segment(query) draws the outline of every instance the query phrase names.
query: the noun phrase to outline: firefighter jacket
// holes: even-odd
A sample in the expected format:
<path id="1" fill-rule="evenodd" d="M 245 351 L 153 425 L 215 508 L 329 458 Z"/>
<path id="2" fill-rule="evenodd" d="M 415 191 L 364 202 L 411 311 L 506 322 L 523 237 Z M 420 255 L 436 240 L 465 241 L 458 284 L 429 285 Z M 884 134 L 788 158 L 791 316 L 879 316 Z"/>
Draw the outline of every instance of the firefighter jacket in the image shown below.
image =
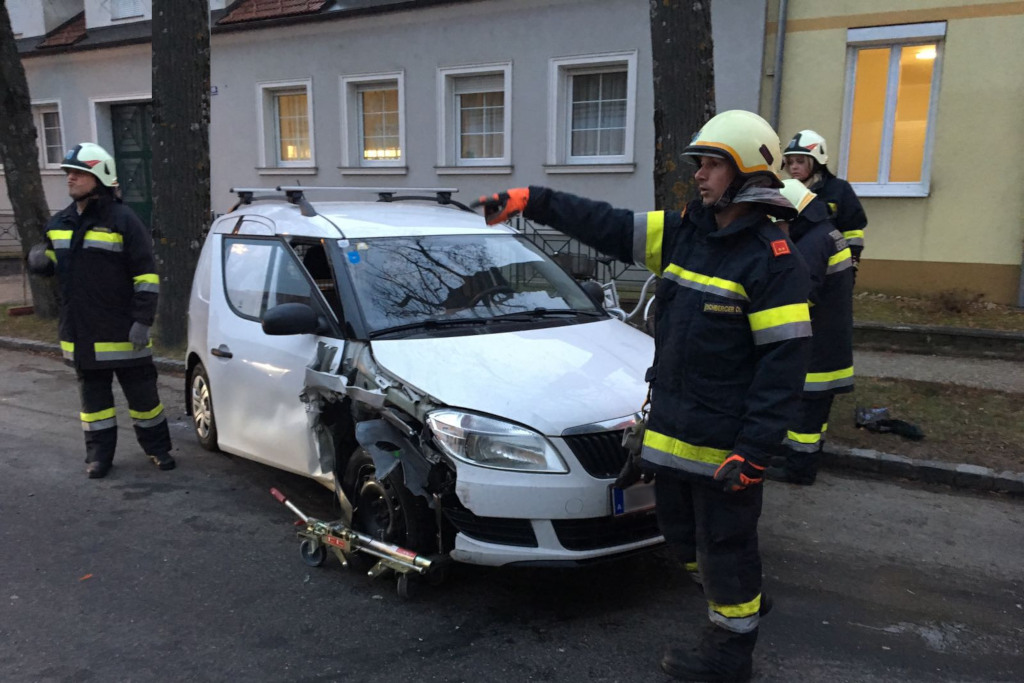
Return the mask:
<path id="1" fill-rule="evenodd" d="M 804 386 L 804 397 L 815 398 L 853 391 L 854 380 L 852 337 L 853 318 L 852 311 L 853 270 L 850 250 L 845 239 L 828 218 L 828 209 L 822 201 L 815 198 L 804 209 L 798 217 L 791 222 L 789 235 L 807 264 L 811 282 L 809 299 L 811 324 L 813 332 L 812 349 Z"/>
<path id="2" fill-rule="evenodd" d="M 641 458 L 648 464 L 709 478 L 732 452 L 758 463 L 765 463 L 777 449 L 793 420 L 804 376 L 811 329 L 807 301 L 809 281 L 805 265 L 786 236 L 758 209 L 717 230 L 713 211 L 693 201 L 683 213 L 667 211 L 637 213 L 541 187 L 532 187 L 524 216 L 560 230 L 620 260 L 645 267 L 661 277 L 656 290 L 655 361 L 649 373 L 653 394 Z"/>
<path id="3" fill-rule="evenodd" d="M 821 169 L 821 180 L 808 188 L 817 195 L 828 207 L 828 216 L 844 236 L 850 249 L 854 263 L 858 262 L 864 246 L 864 230 L 867 224 L 867 218 L 859 199 L 848 182 L 835 176 L 826 168 Z"/>
<path id="4" fill-rule="evenodd" d="M 52 265 L 42 275 L 57 275 L 60 301 L 60 343 L 64 359 L 77 368 L 90 369 L 121 367 L 151 363 L 152 347 L 134 350 L 129 338 L 129 331 L 134 321 L 151 327 L 156 313 L 159 283 L 155 268 L 151 236 L 147 228 L 129 208 L 109 197 L 98 197 L 89 201 L 83 213 L 79 216 L 74 202 L 52 218 L 46 226 L 47 250 Z"/>

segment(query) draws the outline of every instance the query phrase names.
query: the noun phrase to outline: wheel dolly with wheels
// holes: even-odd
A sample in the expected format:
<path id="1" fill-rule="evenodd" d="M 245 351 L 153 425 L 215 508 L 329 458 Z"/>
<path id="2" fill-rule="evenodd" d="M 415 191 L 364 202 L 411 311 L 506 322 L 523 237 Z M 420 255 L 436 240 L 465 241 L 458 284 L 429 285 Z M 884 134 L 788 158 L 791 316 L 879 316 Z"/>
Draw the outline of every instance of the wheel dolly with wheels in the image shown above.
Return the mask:
<path id="1" fill-rule="evenodd" d="M 327 548 L 331 549 L 343 566 L 348 566 L 351 553 L 361 552 L 374 557 L 378 560 L 367 573 L 376 578 L 390 569 L 397 575 L 397 592 L 404 598 L 410 597 L 412 586 L 410 579 L 412 575 L 423 575 L 432 567 L 432 561 L 407 549 L 377 540 L 353 529 L 342 521 L 326 522 L 310 517 L 304 513 L 275 488 L 270 489 L 271 494 L 294 513 L 306 526 L 297 533 L 302 540 L 300 544 L 300 554 L 306 565 L 319 566 L 325 561 Z"/>

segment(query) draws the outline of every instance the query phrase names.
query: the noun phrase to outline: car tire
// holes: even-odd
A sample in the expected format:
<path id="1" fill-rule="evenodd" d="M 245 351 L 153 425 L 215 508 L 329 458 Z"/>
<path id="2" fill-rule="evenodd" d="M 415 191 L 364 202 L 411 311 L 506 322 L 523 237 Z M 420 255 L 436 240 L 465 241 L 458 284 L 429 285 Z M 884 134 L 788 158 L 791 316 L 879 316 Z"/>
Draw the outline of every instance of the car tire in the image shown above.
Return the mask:
<path id="1" fill-rule="evenodd" d="M 190 397 L 193 426 L 197 439 L 203 448 L 210 451 L 218 451 L 217 429 L 209 378 L 201 361 L 192 369 L 190 385 Z"/>
<path id="2" fill-rule="evenodd" d="M 432 551 L 433 540 L 432 517 L 426 501 L 410 492 L 400 480 L 400 470 L 395 470 L 381 481 L 376 476 L 376 471 L 371 455 L 360 446 L 348 461 L 344 482 L 344 489 L 353 507 L 352 528 L 377 540 L 396 545 L 418 553 L 428 553 Z M 367 571 L 378 561 L 370 555 L 356 552 L 349 557 L 349 565 L 357 571 Z"/>

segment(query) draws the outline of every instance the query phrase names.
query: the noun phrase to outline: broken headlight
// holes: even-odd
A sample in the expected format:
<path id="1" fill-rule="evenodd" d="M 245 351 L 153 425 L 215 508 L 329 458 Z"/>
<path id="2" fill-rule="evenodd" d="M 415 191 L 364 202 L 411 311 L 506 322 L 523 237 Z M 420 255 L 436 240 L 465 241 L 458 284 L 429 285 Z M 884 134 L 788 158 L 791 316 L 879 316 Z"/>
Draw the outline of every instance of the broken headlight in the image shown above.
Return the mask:
<path id="1" fill-rule="evenodd" d="M 498 469 L 550 473 L 568 473 L 567 467 L 552 445 L 542 435 L 514 424 L 495 419 L 454 410 L 440 410 L 427 415 L 427 423 L 441 449 L 450 456 L 471 464 Z"/>

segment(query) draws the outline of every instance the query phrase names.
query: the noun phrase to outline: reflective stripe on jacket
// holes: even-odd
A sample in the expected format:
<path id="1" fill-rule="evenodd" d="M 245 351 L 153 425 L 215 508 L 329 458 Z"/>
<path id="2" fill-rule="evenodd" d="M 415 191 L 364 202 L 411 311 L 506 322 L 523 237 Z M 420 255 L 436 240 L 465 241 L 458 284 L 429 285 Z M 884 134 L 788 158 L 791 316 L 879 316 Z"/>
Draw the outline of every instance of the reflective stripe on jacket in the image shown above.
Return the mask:
<path id="1" fill-rule="evenodd" d="M 862 205 L 849 182 L 834 175 L 824 168 L 821 181 L 810 188 L 825 205 L 828 211 L 828 216 L 846 239 L 854 260 L 859 259 L 864 246 L 865 228 L 868 222 Z"/>
<path id="2" fill-rule="evenodd" d="M 46 228 L 48 250 L 52 252 L 53 266 L 49 274 L 57 274 L 60 293 L 60 343 L 63 357 L 70 363 L 84 369 L 137 365 L 151 362 L 152 347 L 135 350 L 127 337 L 134 321 L 149 326 L 153 324 L 157 305 L 159 285 L 149 230 L 129 208 L 106 196 L 91 199 L 80 216 L 74 202 L 52 218 Z"/>
<path id="3" fill-rule="evenodd" d="M 794 415 L 797 397 L 804 380 L 807 345 L 811 330 L 807 301 L 808 274 L 791 241 L 757 208 L 722 229 L 717 229 L 713 212 L 694 201 L 685 212 L 638 213 L 541 187 L 531 187 L 525 217 L 558 229 L 618 259 L 642 265 L 661 277 L 656 292 L 656 362 L 652 374 L 652 402 L 642 457 L 649 463 L 708 476 L 734 451 L 755 461 L 766 462 L 781 442 Z"/>

